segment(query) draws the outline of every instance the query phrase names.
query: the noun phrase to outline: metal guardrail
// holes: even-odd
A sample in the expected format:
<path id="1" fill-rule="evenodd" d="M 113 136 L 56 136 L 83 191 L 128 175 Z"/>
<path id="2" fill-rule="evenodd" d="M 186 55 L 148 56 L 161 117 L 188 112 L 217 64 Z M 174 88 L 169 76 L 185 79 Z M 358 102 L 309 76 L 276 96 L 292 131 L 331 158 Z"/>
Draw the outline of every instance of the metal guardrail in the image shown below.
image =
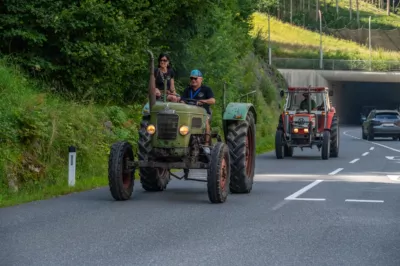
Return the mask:
<path id="1" fill-rule="evenodd" d="M 301 69 L 324 70 L 337 70 L 354 71 L 387 72 L 400 72 L 400 61 L 391 61 L 371 60 L 373 61 L 365 60 L 347 60 L 325 59 L 323 61 L 322 68 L 320 68 L 320 59 L 314 59 L 292 58 L 272 58 L 272 63 L 276 68 L 291 69 Z"/>

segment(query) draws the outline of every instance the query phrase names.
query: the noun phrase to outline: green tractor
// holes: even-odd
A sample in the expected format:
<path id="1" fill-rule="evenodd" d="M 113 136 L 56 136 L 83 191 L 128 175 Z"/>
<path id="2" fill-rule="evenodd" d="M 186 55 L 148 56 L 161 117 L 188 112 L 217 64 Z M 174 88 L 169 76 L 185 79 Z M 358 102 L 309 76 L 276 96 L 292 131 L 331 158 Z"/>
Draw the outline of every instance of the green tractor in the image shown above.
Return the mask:
<path id="1" fill-rule="evenodd" d="M 135 169 L 139 168 L 139 175 L 142 188 L 147 191 L 161 191 L 165 190 L 172 176 L 178 179 L 190 180 L 207 182 L 208 196 L 211 203 L 222 203 L 226 201 L 228 193 L 228 186 L 232 193 L 248 193 L 252 190 L 255 164 L 255 134 L 256 114 L 254 106 L 249 103 L 230 103 L 225 107 L 225 85 L 224 88 L 223 127 L 225 142 L 223 142 L 220 135 L 216 132 L 211 132 L 210 153 L 205 153 L 203 149 L 206 135 L 206 125 L 207 113 L 203 107 L 196 106 L 194 99 L 183 103 L 167 102 L 165 95 L 161 101 L 156 101 L 154 71 L 154 56 L 149 50 L 150 60 L 149 101 L 143 109 L 143 116 L 139 132 L 138 149 L 138 160 L 135 159 L 131 144 L 126 141 L 120 141 L 113 144 L 109 157 L 108 175 L 110 191 L 113 198 L 118 201 L 129 199 L 133 193 Z M 207 169 L 207 180 L 189 178 L 189 169 Z M 179 176 L 173 173 L 170 169 L 183 169 L 183 175 Z"/>

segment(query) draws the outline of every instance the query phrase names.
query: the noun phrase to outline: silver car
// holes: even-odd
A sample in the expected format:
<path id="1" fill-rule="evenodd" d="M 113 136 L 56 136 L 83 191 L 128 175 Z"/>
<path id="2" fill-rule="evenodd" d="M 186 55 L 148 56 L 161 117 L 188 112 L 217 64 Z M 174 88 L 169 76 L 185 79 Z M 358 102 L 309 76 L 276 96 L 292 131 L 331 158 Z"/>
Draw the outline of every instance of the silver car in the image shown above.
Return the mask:
<path id="1" fill-rule="evenodd" d="M 363 122 L 362 125 L 362 138 L 365 139 L 372 140 L 376 137 L 391 137 L 395 140 L 400 140 L 400 115 L 399 111 L 395 110 L 372 110 Z"/>

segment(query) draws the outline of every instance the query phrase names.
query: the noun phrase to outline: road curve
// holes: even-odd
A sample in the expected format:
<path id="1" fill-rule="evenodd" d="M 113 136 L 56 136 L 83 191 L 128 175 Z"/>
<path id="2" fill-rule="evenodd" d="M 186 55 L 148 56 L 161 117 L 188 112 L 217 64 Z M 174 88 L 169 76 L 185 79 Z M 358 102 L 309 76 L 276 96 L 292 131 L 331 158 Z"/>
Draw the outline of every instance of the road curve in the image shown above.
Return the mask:
<path id="1" fill-rule="evenodd" d="M 167 190 L 160 193 L 145 193 L 137 182 L 134 197 L 127 202 L 115 202 L 106 188 L 0 209 L 0 265 L 8 266 L 15 265 L 97 265 L 265 265 L 306 266 L 339 265 L 375 265 L 400 266 L 400 185 L 400 146 L 400 141 L 377 140 L 372 142 L 362 140 L 359 127 L 341 127 L 340 157 L 322 161 L 318 149 L 300 151 L 295 148 L 294 157 L 277 160 L 273 152 L 258 156 L 255 182 L 252 193 L 247 195 L 229 195 L 227 202 L 223 204 L 209 204 L 205 183 L 172 180 Z"/>

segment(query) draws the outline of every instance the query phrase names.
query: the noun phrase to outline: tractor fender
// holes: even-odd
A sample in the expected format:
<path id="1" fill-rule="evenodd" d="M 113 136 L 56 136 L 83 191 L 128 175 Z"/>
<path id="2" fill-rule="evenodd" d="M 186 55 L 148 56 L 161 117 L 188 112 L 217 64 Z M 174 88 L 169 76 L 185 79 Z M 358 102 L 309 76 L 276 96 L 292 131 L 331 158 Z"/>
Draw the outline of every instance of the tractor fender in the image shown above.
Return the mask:
<path id="1" fill-rule="evenodd" d="M 223 126 L 224 136 L 226 137 L 227 133 L 227 129 L 230 123 L 236 121 L 242 121 L 246 120 L 246 119 L 248 112 L 252 112 L 252 113 L 254 117 L 255 124 L 257 124 L 257 116 L 255 108 L 252 103 L 237 103 L 233 102 L 235 103 L 229 103 L 225 109 L 224 113 L 223 114 Z"/>

